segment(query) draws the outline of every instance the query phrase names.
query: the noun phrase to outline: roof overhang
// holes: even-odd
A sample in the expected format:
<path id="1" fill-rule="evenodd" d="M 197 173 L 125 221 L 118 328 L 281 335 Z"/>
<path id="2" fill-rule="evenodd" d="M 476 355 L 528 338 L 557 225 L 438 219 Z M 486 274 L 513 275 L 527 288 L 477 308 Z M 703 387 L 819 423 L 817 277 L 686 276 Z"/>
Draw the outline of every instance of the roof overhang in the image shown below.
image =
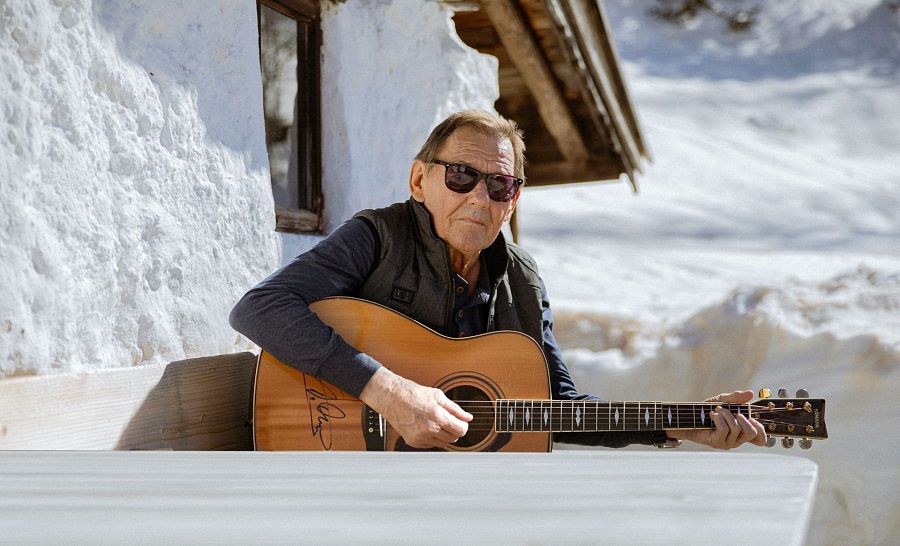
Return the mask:
<path id="1" fill-rule="evenodd" d="M 623 174 L 627 176 L 633 188 L 637 189 L 636 174 L 640 172 L 643 160 L 650 158 L 620 67 L 602 5 L 598 0 L 443 0 L 456 11 L 453 18 L 460 38 L 471 47 L 498 58 L 500 98 L 494 106 L 499 113 L 516 121 L 526 134 L 528 166 L 526 170 L 529 185 L 546 185 L 599 180 L 617 180 Z"/>

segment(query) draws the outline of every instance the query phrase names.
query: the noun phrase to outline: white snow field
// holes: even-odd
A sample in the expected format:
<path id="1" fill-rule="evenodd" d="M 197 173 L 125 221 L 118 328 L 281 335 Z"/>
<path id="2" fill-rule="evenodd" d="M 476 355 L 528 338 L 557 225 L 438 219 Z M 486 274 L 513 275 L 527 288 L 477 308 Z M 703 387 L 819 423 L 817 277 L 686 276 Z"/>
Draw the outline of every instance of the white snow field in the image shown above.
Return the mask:
<path id="1" fill-rule="evenodd" d="M 521 200 L 523 246 L 537 257 L 555 309 L 557 332 L 580 389 L 616 399 L 695 399 L 742 388 L 806 388 L 812 397 L 826 398 L 829 437 L 808 451 L 769 450 L 808 457 L 820 464 L 820 482 L 808 537 L 809 544 L 883 544 L 900 542 L 900 416 L 893 399 L 900 388 L 900 12 L 897 1 L 816 2 L 802 1 L 755 2 L 761 9 L 754 27 L 744 34 L 729 33 L 719 19 L 703 15 L 681 28 L 648 15 L 649 2 L 615 0 L 605 3 L 628 82 L 654 158 L 641 180 L 637 197 L 623 185 L 592 184 L 526 191 Z"/>

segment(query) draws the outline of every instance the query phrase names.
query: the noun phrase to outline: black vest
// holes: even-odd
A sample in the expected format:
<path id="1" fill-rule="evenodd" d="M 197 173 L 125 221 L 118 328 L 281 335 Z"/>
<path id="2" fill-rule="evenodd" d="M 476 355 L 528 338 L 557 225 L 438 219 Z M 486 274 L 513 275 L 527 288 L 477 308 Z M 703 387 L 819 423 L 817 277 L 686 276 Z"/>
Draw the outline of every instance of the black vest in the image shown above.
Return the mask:
<path id="1" fill-rule="evenodd" d="M 355 216 L 367 221 L 375 230 L 379 257 L 357 294 L 361 298 L 387 306 L 445 335 L 453 332 L 453 274 L 448 246 L 436 234 L 428 211 L 423 204 L 411 198 L 407 202 L 395 204 L 387 208 L 361 211 Z M 526 333 L 543 348 L 543 330 L 540 283 L 536 264 L 531 256 L 514 244 L 506 242 L 502 232 L 491 245 L 482 252 L 491 286 L 487 331 L 510 330 Z"/>

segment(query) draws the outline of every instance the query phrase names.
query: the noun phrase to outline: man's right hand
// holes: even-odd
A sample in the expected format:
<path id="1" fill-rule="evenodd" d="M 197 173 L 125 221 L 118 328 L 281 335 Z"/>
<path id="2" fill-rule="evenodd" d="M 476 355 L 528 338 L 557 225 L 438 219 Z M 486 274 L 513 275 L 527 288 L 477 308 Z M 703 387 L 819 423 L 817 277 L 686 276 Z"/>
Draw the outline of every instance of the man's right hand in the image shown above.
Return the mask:
<path id="1" fill-rule="evenodd" d="M 448 398 L 441 390 L 423 386 L 395 374 L 382 366 L 372 377 L 360 395 L 360 399 L 384 417 L 387 421 L 403 438 L 410 447 L 419 448 L 443 447 L 455 442 L 468 431 L 468 422 L 474 418 Z"/>

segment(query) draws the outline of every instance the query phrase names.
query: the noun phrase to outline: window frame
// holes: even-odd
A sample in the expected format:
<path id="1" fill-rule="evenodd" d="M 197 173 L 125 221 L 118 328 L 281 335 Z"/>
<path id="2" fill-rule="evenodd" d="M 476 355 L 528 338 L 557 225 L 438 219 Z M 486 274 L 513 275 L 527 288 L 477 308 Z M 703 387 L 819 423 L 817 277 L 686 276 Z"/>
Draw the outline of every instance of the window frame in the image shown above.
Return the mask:
<path id="1" fill-rule="evenodd" d="M 296 109 L 297 115 L 294 121 L 297 126 L 298 179 L 290 182 L 298 185 L 299 202 L 290 207 L 275 206 L 276 231 L 290 233 L 318 233 L 322 232 L 324 199 L 322 190 L 321 169 L 321 51 L 322 37 L 320 21 L 320 2 L 316 0 L 257 0 L 257 15 L 258 43 L 262 68 L 262 40 L 260 11 L 263 5 L 298 22 L 297 65 L 297 97 L 301 102 Z"/>

